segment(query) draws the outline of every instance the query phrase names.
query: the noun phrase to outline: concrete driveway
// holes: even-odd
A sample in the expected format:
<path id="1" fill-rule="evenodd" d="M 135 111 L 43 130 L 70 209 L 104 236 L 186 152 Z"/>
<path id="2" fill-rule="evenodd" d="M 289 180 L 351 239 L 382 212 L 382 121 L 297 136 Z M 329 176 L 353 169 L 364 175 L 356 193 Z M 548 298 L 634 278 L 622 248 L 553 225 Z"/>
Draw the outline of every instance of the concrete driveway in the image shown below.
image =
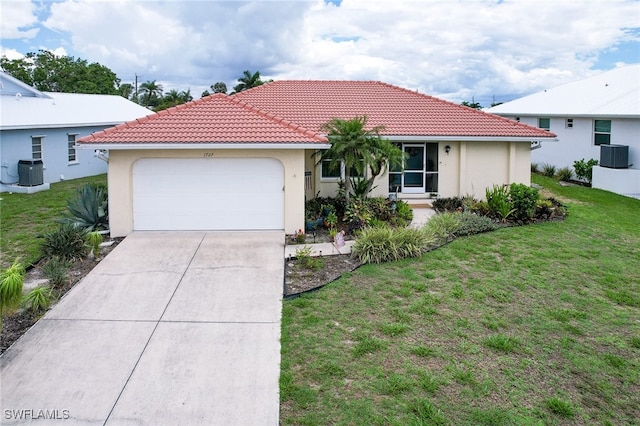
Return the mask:
<path id="1" fill-rule="evenodd" d="M 136 232 L 127 237 L 81 282 L 0 358 L 2 424 L 34 423 L 38 424 L 167 425 L 278 425 L 279 413 L 280 326 L 284 268 L 283 263 L 284 233 L 266 232 Z"/>

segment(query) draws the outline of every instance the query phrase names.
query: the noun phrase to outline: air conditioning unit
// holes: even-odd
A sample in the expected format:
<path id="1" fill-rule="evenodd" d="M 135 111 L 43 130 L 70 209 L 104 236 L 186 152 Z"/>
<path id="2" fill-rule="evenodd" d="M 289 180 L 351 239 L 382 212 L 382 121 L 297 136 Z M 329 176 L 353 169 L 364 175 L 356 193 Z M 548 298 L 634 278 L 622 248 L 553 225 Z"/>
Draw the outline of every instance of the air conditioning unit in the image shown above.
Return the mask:
<path id="1" fill-rule="evenodd" d="M 43 173 L 43 160 L 19 160 L 18 165 L 18 175 L 19 179 L 18 186 L 35 186 L 44 184 Z"/>
<path id="2" fill-rule="evenodd" d="M 628 154 L 629 152 L 629 146 L 623 145 L 600 145 L 600 161 L 599 165 L 602 167 L 611 168 L 629 168 Z"/>

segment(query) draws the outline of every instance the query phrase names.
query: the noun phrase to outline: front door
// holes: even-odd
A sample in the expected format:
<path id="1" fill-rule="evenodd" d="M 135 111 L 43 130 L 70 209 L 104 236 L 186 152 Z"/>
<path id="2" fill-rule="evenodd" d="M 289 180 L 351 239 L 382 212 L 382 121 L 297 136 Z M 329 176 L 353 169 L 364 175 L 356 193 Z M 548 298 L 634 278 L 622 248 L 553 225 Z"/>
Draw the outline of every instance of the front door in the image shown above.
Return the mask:
<path id="1" fill-rule="evenodd" d="M 403 147 L 406 157 L 406 166 L 403 175 L 401 193 L 425 193 L 425 144 L 404 144 Z"/>

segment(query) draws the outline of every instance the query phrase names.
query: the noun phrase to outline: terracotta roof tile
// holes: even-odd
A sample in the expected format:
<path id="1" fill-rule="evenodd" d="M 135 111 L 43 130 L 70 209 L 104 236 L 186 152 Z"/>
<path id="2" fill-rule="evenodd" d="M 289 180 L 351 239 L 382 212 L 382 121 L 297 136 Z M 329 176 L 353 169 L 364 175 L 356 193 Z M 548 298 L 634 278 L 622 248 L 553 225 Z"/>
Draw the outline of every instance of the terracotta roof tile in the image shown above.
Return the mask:
<path id="1" fill-rule="evenodd" d="M 389 136 L 437 136 L 542 138 L 555 137 L 553 133 L 487 113 L 389 84 L 375 81 L 290 81 L 284 80 L 270 83 L 233 95 L 233 97 L 314 131 L 320 132 L 321 126 L 332 118 L 350 119 L 358 115 L 367 115 L 369 126 L 383 125 L 385 129 L 382 133 Z"/>
<path id="2" fill-rule="evenodd" d="M 248 143 L 299 143 L 303 144 L 314 143 L 326 143 L 327 139 L 319 134 L 289 123 L 242 101 L 223 94 L 215 94 L 198 100 L 159 112 L 155 114 L 95 133 L 78 141 L 84 144 L 94 144 L 107 143 L 111 144 L 150 143 L 227 143 L 231 144 Z"/>

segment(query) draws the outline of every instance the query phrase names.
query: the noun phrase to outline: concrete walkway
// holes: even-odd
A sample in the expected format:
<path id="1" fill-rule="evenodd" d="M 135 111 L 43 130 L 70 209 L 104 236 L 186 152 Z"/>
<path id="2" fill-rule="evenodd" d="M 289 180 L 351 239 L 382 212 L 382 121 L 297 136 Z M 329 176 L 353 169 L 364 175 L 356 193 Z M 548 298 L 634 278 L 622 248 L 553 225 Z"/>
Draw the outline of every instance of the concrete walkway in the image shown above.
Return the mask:
<path id="1" fill-rule="evenodd" d="M 120 244 L 56 306 L 0 358 L 2 425 L 23 423 L 81 425 L 277 425 L 279 418 L 279 385 L 281 300 L 283 287 L 283 232 L 157 232 L 153 233 L 133 233 Z"/>

